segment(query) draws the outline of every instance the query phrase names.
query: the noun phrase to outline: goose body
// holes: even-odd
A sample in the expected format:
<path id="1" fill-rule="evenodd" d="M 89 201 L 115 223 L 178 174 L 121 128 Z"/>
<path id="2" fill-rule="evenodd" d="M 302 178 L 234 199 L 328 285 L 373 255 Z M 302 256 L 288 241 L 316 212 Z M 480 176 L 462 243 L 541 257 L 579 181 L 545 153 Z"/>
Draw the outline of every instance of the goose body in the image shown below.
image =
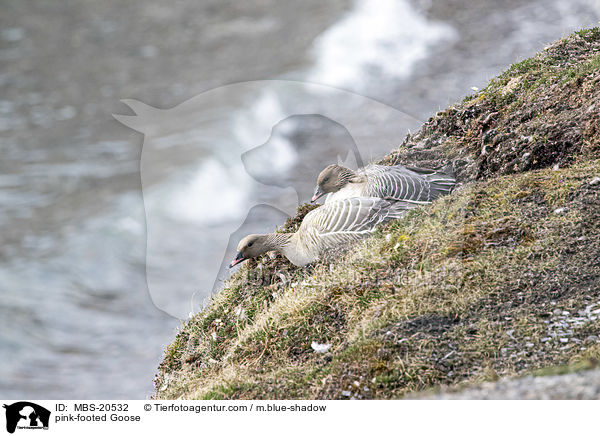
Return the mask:
<path id="1" fill-rule="evenodd" d="M 317 260 L 324 253 L 365 237 L 374 232 L 379 224 L 402 217 L 413 205 L 405 202 L 392 202 L 378 198 L 368 197 L 354 197 L 328 203 L 308 213 L 304 218 L 297 232 L 293 233 L 277 233 L 262 235 L 249 235 L 241 241 L 238 247 L 238 255 L 231 266 L 251 257 L 256 257 L 268 251 L 277 251 L 284 255 L 292 264 L 299 266 L 304 266 Z"/>
<path id="2" fill-rule="evenodd" d="M 400 200 L 417 204 L 426 204 L 445 194 L 451 192 L 456 182 L 450 166 L 438 171 L 418 168 L 411 168 L 400 165 L 390 166 L 371 164 L 363 168 L 355 171 L 336 165 L 330 165 L 319 175 L 318 184 L 313 201 L 328 192 L 325 204 L 356 196 L 375 197 L 396 201 Z"/>

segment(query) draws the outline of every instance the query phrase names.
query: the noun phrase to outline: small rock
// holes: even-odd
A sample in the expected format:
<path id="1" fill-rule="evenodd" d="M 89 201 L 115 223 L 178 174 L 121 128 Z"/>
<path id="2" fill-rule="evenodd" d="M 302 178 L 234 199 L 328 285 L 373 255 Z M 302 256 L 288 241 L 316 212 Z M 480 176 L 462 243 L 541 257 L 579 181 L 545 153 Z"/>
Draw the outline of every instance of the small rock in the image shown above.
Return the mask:
<path id="1" fill-rule="evenodd" d="M 600 184 L 600 177 L 595 177 L 588 183 L 593 186 L 596 185 Z"/>
<path id="2" fill-rule="evenodd" d="M 570 340 L 567 338 L 560 338 L 560 342 L 562 343 L 566 343 Z"/>
<path id="3" fill-rule="evenodd" d="M 504 96 L 514 92 L 518 86 L 519 82 L 518 78 L 512 78 L 507 84 L 501 91 L 501 94 Z"/>
<path id="4" fill-rule="evenodd" d="M 598 342 L 599 338 L 599 337 L 595 335 L 591 335 L 584 339 L 588 342 Z"/>
<path id="5" fill-rule="evenodd" d="M 567 208 L 561 207 L 556 209 L 553 212 L 556 214 L 561 214 L 565 212 Z"/>
<path id="6" fill-rule="evenodd" d="M 342 396 L 349 397 L 351 396 L 351 392 L 349 391 L 345 391 L 345 390 L 341 392 Z"/>
<path id="7" fill-rule="evenodd" d="M 320 353 L 326 353 L 331 348 L 331 344 L 320 344 L 315 341 L 314 340 L 311 344 L 311 347 L 315 352 Z"/>

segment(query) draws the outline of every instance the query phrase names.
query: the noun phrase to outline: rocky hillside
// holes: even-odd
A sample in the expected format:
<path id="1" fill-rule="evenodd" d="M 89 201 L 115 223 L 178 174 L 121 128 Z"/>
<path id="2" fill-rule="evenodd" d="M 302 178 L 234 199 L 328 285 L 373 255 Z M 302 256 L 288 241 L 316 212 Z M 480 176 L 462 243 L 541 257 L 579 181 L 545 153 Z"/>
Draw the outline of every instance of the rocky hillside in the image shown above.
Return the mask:
<path id="1" fill-rule="evenodd" d="M 295 268 L 279 257 L 247 262 L 203 312 L 186 322 L 166 352 L 155 381 L 157 398 L 307 398 L 397 398 L 432 391 L 452 391 L 505 377 L 535 376 L 585 370 L 595 367 L 600 356 L 600 57 L 600 29 L 580 31 L 511 68 L 459 104 L 435 115 L 415 134 L 406 138 L 400 147 L 384 158 L 383 162 L 435 167 L 452 161 L 462 184 L 453 194 L 411 212 L 405 219 L 389 224 L 334 262 L 324 262 L 305 268 Z M 310 207 L 304 207 L 281 231 L 293 230 Z"/>

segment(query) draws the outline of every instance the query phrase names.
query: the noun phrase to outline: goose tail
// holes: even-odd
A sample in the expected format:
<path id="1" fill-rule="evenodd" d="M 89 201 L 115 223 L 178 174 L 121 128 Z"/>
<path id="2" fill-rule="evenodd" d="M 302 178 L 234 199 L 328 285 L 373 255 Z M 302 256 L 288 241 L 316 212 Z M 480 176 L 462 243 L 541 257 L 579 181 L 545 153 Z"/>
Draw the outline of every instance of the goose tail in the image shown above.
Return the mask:
<path id="1" fill-rule="evenodd" d="M 409 202 L 400 200 L 396 201 L 393 201 L 389 203 L 388 213 L 386 217 L 386 221 L 395 219 L 399 219 L 405 216 L 408 211 L 413 208 L 418 207 L 416 206 L 420 205 L 413 202 Z"/>
<path id="2" fill-rule="evenodd" d="M 451 164 L 449 164 L 431 174 L 426 175 L 425 178 L 430 184 L 431 199 L 435 199 L 443 195 L 449 194 L 454 189 L 456 182 L 455 174 Z"/>

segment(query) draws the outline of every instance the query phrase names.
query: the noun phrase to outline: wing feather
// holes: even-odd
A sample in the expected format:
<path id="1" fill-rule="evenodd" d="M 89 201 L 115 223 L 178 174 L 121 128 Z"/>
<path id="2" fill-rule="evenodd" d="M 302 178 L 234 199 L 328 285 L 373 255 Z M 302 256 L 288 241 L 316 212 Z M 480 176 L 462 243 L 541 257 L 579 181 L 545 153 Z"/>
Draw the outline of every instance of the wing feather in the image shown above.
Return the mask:
<path id="1" fill-rule="evenodd" d="M 307 214 L 298 232 L 308 235 L 313 235 L 320 250 L 340 245 L 367 236 L 376 230 L 377 226 L 386 221 L 402 216 L 412 205 L 400 202 L 393 203 L 379 198 L 367 197 L 353 197 L 326 204 Z"/>
<path id="2" fill-rule="evenodd" d="M 401 165 L 394 166 L 372 165 L 365 167 L 365 173 L 367 176 L 367 184 L 366 193 L 371 196 L 392 200 L 405 200 L 425 204 L 431 202 L 439 196 L 450 192 L 456 183 L 454 176 L 445 169 L 441 171 L 418 169 L 421 171 L 415 171 Z"/>

